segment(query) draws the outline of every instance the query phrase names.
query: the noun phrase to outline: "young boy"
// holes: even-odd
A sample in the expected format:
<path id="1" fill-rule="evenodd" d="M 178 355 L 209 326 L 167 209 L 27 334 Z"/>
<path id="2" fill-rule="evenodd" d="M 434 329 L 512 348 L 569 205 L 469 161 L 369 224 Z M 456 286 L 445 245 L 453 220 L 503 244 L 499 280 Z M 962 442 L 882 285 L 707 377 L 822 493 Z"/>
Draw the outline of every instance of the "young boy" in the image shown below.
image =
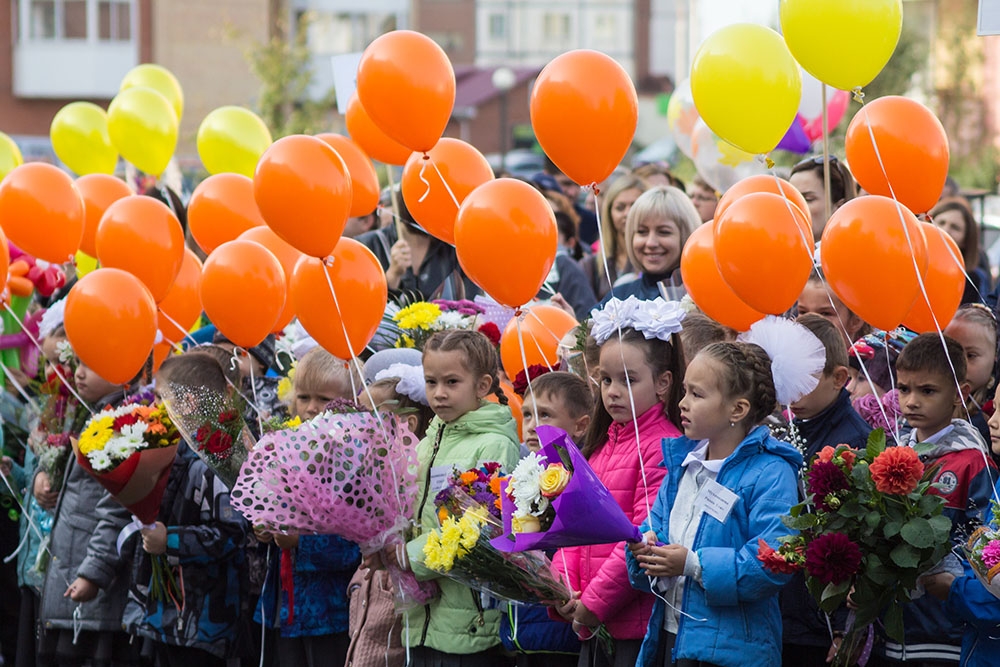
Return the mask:
<path id="1" fill-rule="evenodd" d="M 826 362 L 817 387 L 810 393 L 790 406 L 793 415 L 792 432 L 796 433 L 806 462 L 810 462 L 823 447 L 845 444 L 857 449 L 865 447 L 871 428 L 852 407 L 849 393 L 845 388 L 849 377 L 847 352 L 842 334 L 825 318 L 816 314 L 804 314 L 796 320 L 808 329 L 818 338 L 825 348 Z M 842 609 L 829 618 L 820 610 L 806 588 L 803 575 L 797 574 L 781 592 L 780 599 L 783 622 L 783 660 L 786 665 L 823 665 L 837 633 L 846 626 L 847 609 Z"/>
<path id="2" fill-rule="evenodd" d="M 901 352 L 896 363 L 898 391 L 901 411 L 912 431 L 900 443 L 911 447 L 920 442 L 933 448 L 920 456 L 927 466 L 938 465 L 932 490 L 945 498 L 945 513 L 952 521 L 952 537 L 960 541 L 987 508 L 992 494 L 991 476 L 996 472 L 988 457 L 988 449 L 979 432 L 969 422 L 951 417 L 968 391 L 966 358 L 962 346 L 953 339 L 935 334 L 923 334 L 913 339 Z M 905 647 L 887 639 L 884 647 L 885 665 L 917 664 L 934 659 L 936 665 L 959 664 L 963 622 L 943 603 L 929 594 L 904 607 Z"/>
<path id="3" fill-rule="evenodd" d="M 530 390 L 525 396 L 522 407 L 525 442 L 522 448 L 522 455 L 540 450 L 540 444 L 535 430 L 538 425 L 548 425 L 564 429 L 576 442 L 582 438 L 588 428 L 593 398 L 585 380 L 572 373 L 557 371 L 544 374 L 532 380 Z M 506 613 L 501 618 L 500 638 L 505 648 L 516 654 L 517 667 L 570 667 L 577 664 L 580 647 L 579 641 L 568 624 L 552 620 L 545 606 L 535 605 L 509 605 Z"/>

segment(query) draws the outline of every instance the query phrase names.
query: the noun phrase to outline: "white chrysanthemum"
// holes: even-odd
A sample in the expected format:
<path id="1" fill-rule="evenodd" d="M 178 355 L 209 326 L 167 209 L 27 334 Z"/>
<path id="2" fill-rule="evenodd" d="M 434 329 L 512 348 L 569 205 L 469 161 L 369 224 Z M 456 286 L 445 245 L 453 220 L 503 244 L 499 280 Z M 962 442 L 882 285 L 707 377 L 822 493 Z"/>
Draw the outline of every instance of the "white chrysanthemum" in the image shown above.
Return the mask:
<path id="1" fill-rule="evenodd" d="M 105 450 L 96 450 L 86 454 L 89 460 L 92 468 L 96 471 L 100 471 L 109 470 L 112 466 L 112 462 Z"/>
<path id="2" fill-rule="evenodd" d="M 530 513 L 535 516 L 541 517 L 549 507 L 552 502 L 544 496 L 539 495 L 535 502 L 534 509 Z"/>
<path id="3" fill-rule="evenodd" d="M 105 445 L 104 450 L 110 458 L 117 460 L 124 460 L 137 450 L 135 444 L 131 439 L 118 436 L 110 439 Z"/>
<path id="4" fill-rule="evenodd" d="M 144 422 L 137 422 L 133 424 L 125 426 L 121 429 L 121 436 L 139 444 L 143 443 L 143 438 L 148 428 L 147 424 Z"/>
<path id="5" fill-rule="evenodd" d="M 544 471 L 547 462 L 545 458 L 536 453 L 532 452 L 522 459 L 515 468 L 511 475 L 513 487 L 513 493 L 516 510 L 515 516 L 520 517 L 528 516 L 532 511 L 532 507 L 542 498 L 539 485 L 541 475 Z"/>
<path id="6" fill-rule="evenodd" d="M 437 318 L 432 326 L 433 330 L 464 329 L 468 329 L 471 324 L 470 318 L 455 311 L 445 311 Z"/>

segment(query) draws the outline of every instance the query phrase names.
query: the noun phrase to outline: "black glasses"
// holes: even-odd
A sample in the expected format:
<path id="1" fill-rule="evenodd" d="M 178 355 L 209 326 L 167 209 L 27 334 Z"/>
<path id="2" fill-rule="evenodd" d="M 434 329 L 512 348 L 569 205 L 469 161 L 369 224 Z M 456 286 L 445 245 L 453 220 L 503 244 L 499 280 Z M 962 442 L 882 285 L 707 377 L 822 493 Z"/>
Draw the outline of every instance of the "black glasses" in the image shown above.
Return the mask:
<path id="1" fill-rule="evenodd" d="M 799 162 L 792 167 L 792 172 L 800 171 L 812 166 L 821 166 L 828 161 L 833 166 L 839 166 L 838 158 L 834 155 L 820 155 L 809 158 L 807 158 Z"/>

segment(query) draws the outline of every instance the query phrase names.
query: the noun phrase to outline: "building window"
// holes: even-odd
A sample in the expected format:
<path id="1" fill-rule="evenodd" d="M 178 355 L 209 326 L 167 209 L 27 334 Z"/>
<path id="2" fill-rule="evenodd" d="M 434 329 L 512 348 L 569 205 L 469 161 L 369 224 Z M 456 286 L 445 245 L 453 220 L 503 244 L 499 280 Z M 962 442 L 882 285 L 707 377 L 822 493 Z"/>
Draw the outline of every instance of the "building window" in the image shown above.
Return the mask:
<path id="1" fill-rule="evenodd" d="M 131 7 L 129 1 L 101 0 L 98 4 L 98 39 L 109 41 L 129 41 L 131 37 Z"/>
<path id="2" fill-rule="evenodd" d="M 20 24 L 19 37 L 24 40 L 77 40 L 132 41 L 132 21 L 136 0 L 19 0 L 18 7 L 24 18 Z"/>
<path id="3" fill-rule="evenodd" d="M 30 3 L 29 22 L 29 34 L 31 39 L 52 39 L 57 37 L 56 30 L 56 0 L 34 0 Z"/>
<path id="4" fill-rule="evenodd" d="M 86 0 L 63 0 L 62 5 L 62 27 L 63 25 L 62 37 L 66 39 L 86 39 L 87 35 L 87 4 Z"/>
<path id="5" fill-rule="evenodd" d="M 567 14 L 545 13 L 543 22 L 544 38 L 548 41 L 564 42 L 570 39 L 571 25 L 571 17 Z"/>
<path id="6" fill-rule="evenodd" d="M 490 14 L 488 19 L 489 33 L 489 37 L 494 40 L 505 40 L 507 36 L 506 17 L 502 14 Z"/>

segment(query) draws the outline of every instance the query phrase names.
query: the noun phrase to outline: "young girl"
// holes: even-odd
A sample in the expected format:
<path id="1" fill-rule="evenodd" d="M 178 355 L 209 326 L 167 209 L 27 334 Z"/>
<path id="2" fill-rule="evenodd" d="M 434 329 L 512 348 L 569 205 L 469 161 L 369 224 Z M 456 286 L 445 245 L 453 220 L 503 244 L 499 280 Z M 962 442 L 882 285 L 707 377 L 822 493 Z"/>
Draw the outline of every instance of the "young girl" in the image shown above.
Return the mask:
<path id="1" fill-rule="evenodd" d="M 983 302 L 991 287 L 987 264 L 985 270 L 980 264 L 980 236 L 979 229 L 967 200 L 961 197 L 950 197 L 939 202 L 929 213 L 934 225 L 946 232 L 957 244 L 961 253 L 961 260 L 969 278 L 964 284 L 963 304 Z"/>
<path id="2" fill-rule="evenodd" d="M 759 538 L 774 544 L 777 537 L 785 532 L 780 519 L 798 501 L 797 474 L 803 456 L 789 444 L 775 440 L 762 424 L 777 404 L 770 361 L 762 348 L 752 344 L 723 342 L 709 345 L 688 365 L 680 409 L 685 436 L 663 442 L 664 460 L 669 473 L 643 526 L 647 543 L 630 546 L 627 557 L 631 582 L 641 590 L 653 590 L 658 598 L 637 665 L 643 666 L 714 667 L 771 666 L 781 664 L 781 620 L 777 593 L 788 578 L 768 573 L 757 559 Z"/>
<path id="3" fill-rule="evenodd" d="M 871 332 L 871 327 L 845 305 L 826 285 L 820 269 L 816 268 L 811 275 L 797 302 L 797 314 L 800 316 L 805 314 L 814 313 L 828 320 L 844 335 L 845 344 L 848 348 L 857 340 Z"/>
<path id="4" fill-rule="evenodd" d="M 967 380 L 970 386 L 970 393 L 966 401 L 972 424 L 980 431 L 986 441 L 990 440 L 990 433 L 987 421 L 989 415 L 984 414 L 983 407 L 989 399 L 995 382 L 994 372 L 997 361 L 998 341 L 998 323 L 993 311 L 980 304 L 965 304 L 959 308 L 952 320 L 944 329 L 944 334 L 952 338 L 961 344 L 965 352 L 967 363 Z M 955 418 L 966 419 L 965 409 L 960 405 L 956 410 Z"/>
<path id="5" fill-rule="evenodd" d="M 629 518 L 638 526 L 645 518 L 665 474 L 660 443 L 663 438 L 678 436 L 679 402 L 684 374 L 684 362 L 679 337 L 681 313 L 675 315 L 675 325 L 653 332 L 628 316 L 611 321 L 610 314 L 624 312 L 623 303 L 614 298 L 602 311 L 595 312 L 592 334 L 600 346 L 599 373 L 601 396 L 595 407 L 582 451 L 596 473 Z M 579 666 L 634 666 L 653 606 L 653 597 L 629 587 L 623 543 L 574 547 L 561 549 L 553 559 L 553 570 L 563 574 L 577 597 L 558 610 L 583 640 Z M 607 656 L 594 634 L 603 623 L 615 641 L 614 656 Z M 642 302 L 635 316 L 665 303 L 661 300 Z M 618 323 L 622 327 L 619 341 Z"/>
<path id="6" fill-rule="evenodd" d="M 519 447 L 516 424 L 499 387 L 497 352 L 487 337 L 478 332 L 452 330 L 435 333 L 424 345 L 423 366 L 427 399 L 435 415 L 425 437 L 418 445 L 417 537 L 406 544 L 405 554 L 391 550 L 383 554 L 385 558 L 395 558 L 403 569 L 410 565 L 418 579 L 431 579 L 439 576 L 422 565 L 426 534 L 439 526 L 433 497 L 443 488 L 454 469 L 464 471 L 491 461 L 499 462 L 505 470 L 512 470 L 518 461 Z M 408 625 L 411 663 L 417 667 L 452 667 L 501 665 L 506 662 L 499 650 L 499 610 L 483 608 L 481 594 L 447 578 L 438 578 L 441 596 L 422 608 L 409 611 L 404 622 Z M 501 400 L 499 405 L 484 400 L 491 392 Z"/>
<path id="7" fill-rule="evenodd" d="M 278 621 L 280 633 L 277 643 L 279 665 L 300 665 L 314 667 L 319 664 L 344 664 L 350 641 L 348 633 L 348 584 L 361 558 L 357 545 L 335 535 L 290 535 L 274 534 L 273 539 L 281 550 L 279 579 L 270 575 L 264 586 L 264 591 L 277 591 L 281 612 L 275 613 L 273 598 L 262 597 L 259 608 L 260 616 L 268 627 Z M 326 404 L 335 399 L 353 400 L 354 394 L 349 373 L 344 362 L 318 347 L 309 351 L 297 364 L 293 382 L 293 415 L 305 422 L 320 414 Z M 257 533 L 263 541 L 269 536 Z"/>

